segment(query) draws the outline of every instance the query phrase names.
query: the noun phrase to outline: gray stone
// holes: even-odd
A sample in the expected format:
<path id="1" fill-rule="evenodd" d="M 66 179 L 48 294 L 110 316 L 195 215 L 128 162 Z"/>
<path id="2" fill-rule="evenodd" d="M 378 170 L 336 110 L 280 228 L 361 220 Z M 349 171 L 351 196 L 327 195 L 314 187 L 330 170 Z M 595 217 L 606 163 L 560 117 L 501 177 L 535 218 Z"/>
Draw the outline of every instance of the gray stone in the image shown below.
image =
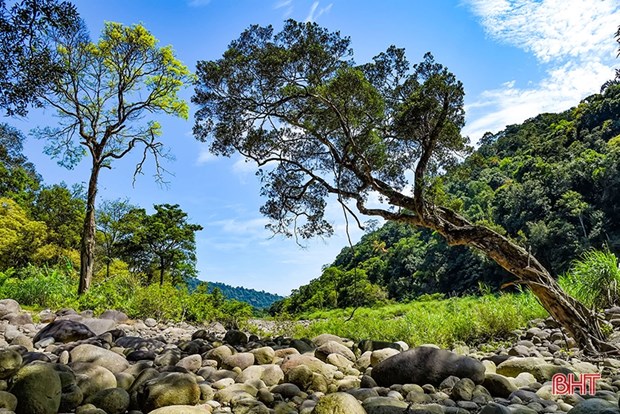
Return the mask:
<path id="1" fill-rule="evenodd" d="M 177 373 L 165 373 L 158 377 L 144 383 L 143 388 L 138 392 L 137 399 L 144 411 L 148 412 L 158 408 L 173 405 L 193 405 L 197 404 L 200 398 L 200 388 L 191 374 Z"/>
<path id="2" fill-rule="evenodd" d="M 34 363 L 20 369 L 15 375 L 12 380 L 13 385 L 9 391 L 17 398 L 18 402 L 15 412 L 18 414 L 56 414 L 59 410 L 61 398 L 61 381 L 59 376 L 52 366 L 52 364 L 42 363 Z"/>
<path id="3" fill-rule="evenodd" d="M 99 391 L 88 398 L 84 403 L 89 403 L 103 410 L 108 414 L 121 414 L 125 413 L 130 403 L 130 397 L 126 390 L 119 388 L 110 388 Z"/>
<path id="4" fill-rule="evenodd" d="M 64 320 L 56 320 L 52 322 L 39 331 L 33 339 L 33 343 L 36 343 L 45 338 L 52 337 L 55 341 L 64 343 L 76 341 L 89 338 L 96 336 L 87 326 L 77 321 L 68 320 L 62 319 Z"/>
<path id="5" fill-rule="evenodd" d="M 429 347 L 417 347 L 386 359 L 372 369 L 371 375 L 379 386 L 390 386 L 394 384 L 405 384 L 409 383 L 438 385 L 451 374 L 460 378 L 469 378 L 475 383 L 481 383 L 484 379 L 485 366 L 473 358 L 458 355 L 446 350 L 437 349 Z"/>
<path id="6" fill-rule="evenodd" d="M 329 394 L 322 397 L 316 405 L 313 411 L 313 414 L 367 414 L 367 412 L 358 401 L 355 397 L 347 393 L 341 392 L 336 392 L 338 393 Z"/>
<path id="7" fill-rule="evenodd" d="M 88 344 L 81 344 L 70 351 L 71 361 L 74 362 L 82 362 L 93 363 L 108 369 L 113 373 L 118 373 L 123 371 L 129 367 L 129 364 L 125 358 L 114 352 L 103 348 Z"/>
<path id="8" fill-rule="evenodd" d="M 20 368 L 22 364 L 22 355 L 18 352 L 14 350 L 10 349 L 0 350 L 0 379 L 7 379 L 14 375 Z"/>
<path id="9" fill-rule="evenodd" d="M 485 375 L 485 379 L 482 384 L 491 394 L 491 395 L 503 398 L 507 398 L 511 393 L 517 390 L 516 386 L 504 376 L 498 374 L 488 373 Z"/>
<path id="10" fill-rule="evenodd" d="M 408 406 L 408 403 L 391 398 L 385 397 L 370 397 L 363 401 L 362 405 L 365 410 L 367 414 L 403 414 Z"/>

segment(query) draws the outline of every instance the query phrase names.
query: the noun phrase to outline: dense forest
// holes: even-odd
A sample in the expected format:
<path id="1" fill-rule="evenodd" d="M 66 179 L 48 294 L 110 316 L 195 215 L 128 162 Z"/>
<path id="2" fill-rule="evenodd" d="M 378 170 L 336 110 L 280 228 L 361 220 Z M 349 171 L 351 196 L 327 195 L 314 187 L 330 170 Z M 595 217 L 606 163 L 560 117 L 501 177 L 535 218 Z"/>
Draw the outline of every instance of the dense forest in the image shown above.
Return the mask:
<path id="1" fill-rule="evenodd" d="M 608 248 L 614 254 L 620 253 L 620 85 L 611 83 L 601 92 L 583 100 L 578 106 L 558 114 L 541 114 L 518 125 L 511 125 L 496 134 L 485 134 L 478 146 L 462 163 L 449 169 L 433 183 L 434 195 L 438 201 L 456 209 L 474 222 L 483 223 L 520 242 L 557 277 L 568 270 L 572 262 L 590 249 Z M 494 290 L 514 280 L 510 274 L 476 250 L 461 246 L 449 247 L 443 238 L 432 231 L 388 221 L 379 229 L 368 233 L 354 246 L 344 248 L 331 265 L 327 266 L 320 277 L 295 290 L 290 297 L 274 305 L 272 312 L 295 312 L 307 310 L 368 305 L 388 299 L 409 300 L 424 294 L 460 295 L 478 291 L 480 283 Z"/>
<path id="2" fill-rule="evenodd" d="M 263 291 L 264 290 L 259 291 L 239 286 L 234 287 L 224 283 L 208 281 L 210 282 L 202 282 L 197 279 L 188 280 L 188 286 L 191 291 L 201 284 L 207 284 L 207 289 L 210 294 L 221 295 L 225 298 L 247 303 L 257 309 L 265 309 L 270 307 L 275 302 L 284 298 L 282 296 Z"/>

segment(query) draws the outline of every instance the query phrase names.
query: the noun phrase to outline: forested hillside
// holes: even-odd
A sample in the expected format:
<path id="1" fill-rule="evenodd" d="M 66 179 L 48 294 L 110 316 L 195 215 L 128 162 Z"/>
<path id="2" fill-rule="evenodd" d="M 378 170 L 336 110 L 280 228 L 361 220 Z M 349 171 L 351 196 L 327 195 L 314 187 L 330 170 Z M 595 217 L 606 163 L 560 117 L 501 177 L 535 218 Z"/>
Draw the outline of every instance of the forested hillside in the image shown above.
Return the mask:
<path id="1" fill-rule="evenodd" d="M 260 309 L 268 308 L 276 301 L 283 299 L 283 297 L 278 295 L 263 291 L 259 291 L 238 286 L 234 287 L 220 282 L 203 282 L 196 279 L 191 279 L 188 283 L 189 290 L 194 290 L 200 283 L 207 283 L 207 288 L 209 293 L 214 294 L 214 291 L 218 291 L 217 295 L 221 294 L 227 299 L 232 299 L 249 304 L 255 308 Z"/>
<path id="2" fill-rule="evenodd" d="M 477 149 L 462 163 L 449 169 L 442 175 L 435 178 L 434 195 L 436 203 L 451 206 L 473 221 L 489 225 L 523 244 L 555 277 L 567 271 L 572 261 L 591 248 L 608 248 L 615 253 L 620 252 L 620 85 L 609 83 L 603 93 L 586 98 L 574 108 L 558 114 L 542 114 L 519 125 L 512 125 L 495 134 L 486 133 Z M 353 247 L 345 247 L 320 277 L 294 291 L 290 297 L 274 305 L 272 310 L 290 312 L 371 304 L 385 299 L 406 300 L 426 293 L 461 294 L 478 290 L 480 281 L 494 290 L 513 279 L 510 275 L 477 251 L 459 246 L 450 248 L 440 236 L 428 230 L 422 230 L 389 221 L 383 227 L 366 235 Z"/>

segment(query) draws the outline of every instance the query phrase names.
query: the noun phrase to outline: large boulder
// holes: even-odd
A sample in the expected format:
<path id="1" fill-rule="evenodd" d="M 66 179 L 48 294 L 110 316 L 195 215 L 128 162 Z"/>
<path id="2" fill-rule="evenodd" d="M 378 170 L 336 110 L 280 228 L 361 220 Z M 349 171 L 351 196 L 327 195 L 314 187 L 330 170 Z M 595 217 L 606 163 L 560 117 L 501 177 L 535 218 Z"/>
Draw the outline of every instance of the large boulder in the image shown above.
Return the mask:
<path id="1" fill-rule="evenodd" d="M 350 394 L 342 392 L 338 392 L 323 396 L 314 408 L 313 414 L 366 414 L 366 412 L 362 406 L 356 398 Z"/>
<path id="2" fill-rule="evenodd" d="M 603 399 L 597 398 L 593 398 L 580 402 L 573 407 L 568 413 L 571 414 L 597 414 L 601 413 L 610 414 L 619 414 L 620 412 L 619 408 L 617 403 L 613 403 L 609 401 Z"/>
<path id="3" fill-rule="evenodd" d="M 123 371 L 129 367 L 129 364 L 125 358 L 115 352 L 89 344 L 83 344 L 76 347 L 70 351 L 71 361 L 74 362 L 84 362 L 93 363 L 105 367 L 113 373 L 118 373 Z"/>
<path id="4" fill-rule="evenodd" d="M 66 343 L 90 338 L 96 336 L 87 326 L 79 322 L 70 320 L 63 319 L 61 320 L 56 320 L 46 326 L 37 333 L 33 340 L 35 344 L 43 339 L 51 337 L 57 342 Z"/>
<path id="5" fill-rule="evenodd" d="M 19 370 L 12 379 L 12 385 L 10 392 L 17 398 L 18 402 L 15 414 L 56 414 L 59 410 L 61 399 L 61 383 L 60 376 L 50 363 L 35 363 L 24 367 Z"/>
<path id="6" fill-rule="evenodd" d="M 531 374 L 541 383 L 552 379 L 553 375 L 559 373 L 566 374 L 570 374 L 574 372 L 570 368 L 547 363 L 543 358 L 535 357 L 525 357 L 521 358 L 515 358 L 509 359 L 499 364 L 496 369 L 497 374 L 503 375 L 509 377 L 516 377 L 523 372 Z"/>
<path id="7" fill-rule="evenodd" d="M 195 405 L 199 402 L 200 394 L 200 387 L 196 382 L 193 375 L 189 374 L 172 372 L 174 373 L 166 373 L 144 383 L 144 385 L 138 392 L 137 398 L 141 408 L 145 413 L 162 407 L 176 405 Z"/>
<path id="8" fill-rule="evenodd" d="M 126 412 L 130 403 L 130 397 L 126 390 L 119 388 L 110 388 L 99 391 L 88 398 L 85 403 L 93 404 L 94 406 L 103 410 L 108 414 L 122 414 Z"/>
<path id="9" fill-rule="evenodd" d="M 388 387 L 394 384 L 406 384 L 410 383 L 423 385 L 430 384 L 438 386 L 444 379 L 452 375 L 461 378 L 469 378 L 476 384 L 481 384 L 485 377 L 485 367 L 480 361 L 466 356 L 462 356 L 446 350 L 422 346 L 395 355 L 384 360 L 372 369 L 371 375 L 378 385 Z"/>
<path id="10" fill-rule="evenodd" d="M 2 299 L 4 300 L 0 300 L 0 318 L 1 318 L 8 314 L 15 313 L 19 313 L 21 310 L 20 306 L 18 302 L 12 299 Z"/>

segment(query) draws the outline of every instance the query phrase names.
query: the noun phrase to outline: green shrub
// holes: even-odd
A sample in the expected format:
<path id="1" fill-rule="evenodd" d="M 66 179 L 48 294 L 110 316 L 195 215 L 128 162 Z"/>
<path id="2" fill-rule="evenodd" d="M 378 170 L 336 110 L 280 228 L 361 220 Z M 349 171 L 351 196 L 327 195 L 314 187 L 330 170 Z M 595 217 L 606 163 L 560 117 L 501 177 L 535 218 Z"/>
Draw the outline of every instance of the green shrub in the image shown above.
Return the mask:
<path id="1" fill-rule="evenodd" d="M 58 308 L 64 306 L 70 306 L 75 304 L 77 288 L 77 284 L 75 279 L 68 275 L 55 269 L 51 269 L 44 267 L 29 266 L 24 268 L 3 273 L 0 279 L 0 296 L 7 298 L 11 298 L 17 301 L 22 305 L 27 306 Z"/>
<path id="2" fill-rule="evenodd" d="M 79 297 L 78 301 L 80 308 L 93 310 L 97 314 L 109 309 L 113 309 L 127 312 L 129 309 L 130 302 L 135 293 L 141 289 L 138 279 L 127 272 L 115 275 L 106 280 L 101 281 L 92 285 L 88 291 Z"/>
<path id="3" fill-rule="evenodd" d="M 434 300 L 427 297 L 422 301 L 415 301 L 405 304 L 395 304 L 377 308 L 361 308 L 356 311 L 353 318 L 349 319 L 352 309 L 325 311 L 302 315 L 300 319 L 313 319 L 309 326 L 297 325 L 294 331 L 295 336 L 310 337 L 323 333 L 330 333 L 355 340 L 368 339 L 391 341 L 404 341 L 413 346 L 429 343 L 433 343 L 443 347 L 449 347 L 462 342 L 472 345 L 477 345 L 486 341 L 495 341 L 507 338 L 513 330 L 525 326 L 529 320 L 547 316 L 546 312 L 530 292 L 518 294 L 486 295 L 479 297 L 468 297 Z"/>
<path id="4" fill-rule="evenodd" d="M 569 272 L 559 278 L 560 286 L 570 295 L 592 309 L 602 309 L 610 307 L 617 303 L 620 298 L 619 283 L 620 285 L 620 270 L 618 267 L 618 261 L 616 256 L 608 250 L 600 251 L 591 250 L 585 253 L 580 260 L 574 262 Z"/>

